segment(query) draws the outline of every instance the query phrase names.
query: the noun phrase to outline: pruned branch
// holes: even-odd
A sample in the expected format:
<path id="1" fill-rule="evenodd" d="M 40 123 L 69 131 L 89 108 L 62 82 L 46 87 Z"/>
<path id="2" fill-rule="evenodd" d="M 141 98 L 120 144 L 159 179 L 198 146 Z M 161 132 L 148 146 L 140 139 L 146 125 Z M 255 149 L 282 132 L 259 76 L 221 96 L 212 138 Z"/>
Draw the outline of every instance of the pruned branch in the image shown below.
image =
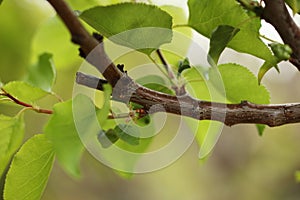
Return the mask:
<path id="1" fill-rule="evenodd" d="M 103 44 L 101 44 L 84 29 L 77 18 L 63 0 L 48 0 L 50 4 L 54 7 L 58 14 L 62 19 L 71 33 L 73 42 L 80 45 L 82 52 L 87 55 L 86 59 L 98 69 L 113 87 L 113 92 L 112 96 L 114 100 L 125 102 L 134 102 L 142 105 L 144 110 L 150 113 L 165 111 L 166 112 L 189 117 L 200 120 L 213 120 L 220 121 L 229 126 L 242 123 L 246 123 L 265 124 L 269 126 L 279 126 L 284 124 L 300 122 L 300 104 L 274 105 L 259 105 L 244 101 L 239 104 L 229 104 L 200 101 L 188 95 L 174 96 L 158 92 L 144 87 L 134 82 L 126 73 L 122 73 L 109 59 L 104 51 Z M 86 85 L 86 86 L 101 90 L 103 81 L 92 76 L 77 73 L 77 83 Z"/>
<path id="2" fill-rule="evenodd" d="M 274 27 L 281 37 L 284 43 L 289 45 L 292 48 L 293 52 L 292 57 L 291 55 L 290 62 L 293 63 L 300 71 L 300 30 L 299 28 L 290 15 L 286 7 L 284 0 L 264 0 L 265 4 L 265 9 L 264 7 L 262 15 L 261 17 L 266 20 L 265 21 L 269 23 Z"/>

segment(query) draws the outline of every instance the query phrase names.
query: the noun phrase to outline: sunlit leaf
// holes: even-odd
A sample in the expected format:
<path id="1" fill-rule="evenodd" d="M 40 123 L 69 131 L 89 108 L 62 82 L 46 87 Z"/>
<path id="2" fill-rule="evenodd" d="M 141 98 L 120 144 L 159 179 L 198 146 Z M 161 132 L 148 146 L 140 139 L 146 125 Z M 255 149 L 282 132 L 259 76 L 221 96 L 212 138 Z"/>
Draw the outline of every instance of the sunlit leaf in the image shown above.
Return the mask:
<path id="1" fill-rule="evenodd" d="M 218 62 L 220 56 L 223 51 L 228 44 L 240 30 L 240 29 L 227 25 L 219 25 L 212 33 L 210 41 L 210 45 L 208 61 L 212 64 L 211 65 L 216 65 Z M 213 62 L 214 63 L 211 63 L 211 58 Z"/>
<path id="2" fill-rule="evenodd" d="M 163 44 L 171 42 L 172 36 L 172 18 L 169 14 L 155 6 L 138 3 L 123 3 L 107 6 L 99 6 L 83 11 L 80 16 L 82 19 L 106 37 L 118 44 L 138 50 L 149 55 L 154 50 Z"/>
<path id="3" fill-rule="evenodd" d="M 51 143 L 44 135 L 40 134 L 29 139 L 21 148 L 15 156 L 6 177 L 4 192 L 4 199 L 7 200 L 39 200 L 41 197 L 46 185 L 53 165 L 54 157 L 55 153 L 53 147 Z"/>
<path id="4" fill-rule="evenodd" d="M 229 64 L 223 64 L 218 66 L 218 69 L 221 75 L 222 79 L 226 92 L 226 98 L 232 103 L 239 103 L 244 100 L 251 101 L 249 102 L 260 104 L 268 104 L 270 101 L 270 96 L 268 91 L 263 85 L 259 85 L 257 79 L 252 72 L 251 72 L 246 68 L 240 65 L 231 63 Z M 210 70 L 210 78 L 214 84 L 219 81 L 219 78 L 216 78 Z"/>
<path id="5" fill-rule="evenodd" d="M 189 0 L 188 3 L 190 13 L 189 20 L 188 24 L 198 32 L 203 35 L 207 37 L 211 37 L 211 33 L 220 25 L 228 25 L 236 28 L 240 30 L 233 39 L 229 42 L 228 46 L 233 49 L 240 52 L 252 54 L 253 55 L 268 61 L 272 61 L 274 59 L 270 51 L 267 46 L 263 43 L 259 37 L 259 30 L 261 25 L 259 18 L 249 18 L 245 10 L 234 0 L 230 0 L 226 1 L 222 0 Z"/>
<path id="6" fill-rule="evenodd" d="M 38 62 L 30 67 L 28 73 L 27 77 L 25 78 L 26 82 L 30 83 L 32 85 L 42 89 L 46 91 L 46 92 L 50 92 L 52 91 L 52 87 L 55 81 L 56 77 L 56 72 L 55 67 L 52 60 L 52 55 L 48 53 L 44 53 L 39 56 L 39 58 Z"/>
<path id="7" fill-rule="evenodd" d="M 54 112 L 44 130 L 47 137 L 52 141 L 58 160 L 64 169 L 71 175 L 75 177 L 79 177 L 80 175 L 79 164 L 84 148 L 82 144 L 78 135 L 73 116 L 72 107 L 72 101 L 70 100 L 65 102 L 56 104 L 54 107 Z"/>
<path id="8" fill-rule="evenodd" d="M 4 90 L 15 98 L 21 101 L 28 103 L 33 103 L 37 100 L 42 98 L 49 94 L 49 93 L 37 87 L 31 85 L 25 82 L 19 81 L 12 81 L 3 86 L 3 88 Z"/>
<path id="9" fill-rule="evenodd" d="M 23 117 L 22 115 L 15 117 L 7 117 L 9 116 L 0 115 L 0 176 L 1 176 L 9 162 L 12 156 L 20 146 L 23 140 L 24 136 L 24 122 Z"/>

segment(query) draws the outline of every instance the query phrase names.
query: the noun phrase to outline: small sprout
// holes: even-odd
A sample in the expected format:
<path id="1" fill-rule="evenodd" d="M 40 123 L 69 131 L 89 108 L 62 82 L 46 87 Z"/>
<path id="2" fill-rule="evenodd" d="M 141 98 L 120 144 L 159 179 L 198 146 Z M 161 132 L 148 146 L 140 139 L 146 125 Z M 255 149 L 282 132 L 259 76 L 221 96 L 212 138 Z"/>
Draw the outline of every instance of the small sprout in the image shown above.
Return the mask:
<path id="1" fill-rule="evenodd" d="M 179 77 L 184 70 L 191 68 L 190 65 L 188 58 L 186 58 L 182 61 L 179 61 L 178 72 L 177 76 Z"/>
<path id="2" fill-rule="evenodd" d="M 277 43 L 273 43 L 269 44 L 269 45 L 274 54 L 279 60 L 280 61 L 284 60 L 288 60 L 291 56 L 292 52 L 292 50 L 289 45 Z"/>

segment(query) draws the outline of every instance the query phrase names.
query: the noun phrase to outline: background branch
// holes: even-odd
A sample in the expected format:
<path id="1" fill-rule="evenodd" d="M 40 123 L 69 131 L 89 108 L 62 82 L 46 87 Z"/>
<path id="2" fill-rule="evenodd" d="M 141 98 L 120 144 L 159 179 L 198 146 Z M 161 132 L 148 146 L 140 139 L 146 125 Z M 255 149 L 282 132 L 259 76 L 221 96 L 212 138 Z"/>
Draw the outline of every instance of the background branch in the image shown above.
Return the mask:
<path id="1" fill-rule="evenodd" d="M 263 9 L 262 18 L 263 19 L 274 27 L 281 37 L 284 43 L 289 45 L 292 48 L 293 52 L 290 61 L 292 63 L 300 70 L 300 30 L 299 28 L 290 15 L 285 4 L 284 0 L 264 0 L 265 4 L 265 8 Z"/>

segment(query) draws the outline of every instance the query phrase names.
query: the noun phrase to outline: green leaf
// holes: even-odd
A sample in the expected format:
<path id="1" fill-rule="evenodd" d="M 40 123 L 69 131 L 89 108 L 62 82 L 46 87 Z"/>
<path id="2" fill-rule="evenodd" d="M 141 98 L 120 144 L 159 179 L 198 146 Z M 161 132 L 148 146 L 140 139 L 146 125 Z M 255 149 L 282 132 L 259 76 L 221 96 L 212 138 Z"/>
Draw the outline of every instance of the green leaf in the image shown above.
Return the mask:
<path id="1" fill-rule="evenodd" d="M 220 56 L 223 51 L 228 44 L 240 30 L 240 29 L 227 25 L 219 25 L 212 33 L 210 41 L 209 55 L 208 60 L 210 64 L 214 66 L 215 65 L 217 64 Z M 211 58 L 212 60 L 214 62 L 211 62 Z"/>
<path id="2" fill-rule="evenodd" d="M 27 141 L 21 148 L 14 158 L 11 165 L 6 178 L 4 192 L 4 200 L 38 200 L 40 199 L 45 188 L 52 168 L 55 154 L 51 142 L 43 134 L 39 134 L 34 136 Z"/>
<path id="3" fill-rule="evenodd" d="M 288 5 L 293 11 L 294 14 L 299 13 L 300 9 L 300 0 L 285 0 L 285 1 Z"/>
<path id="4" fill-rule="evenodd" d="M 90 25 L 106 37 L 118 44 L 141 51 L 142 52 L 149 55 L 154 50 L 159 48 L 162 44 L 171 42 L 172 36 L 172 17 L 167 13 L 156 6 L 139 3 L 124 3 L 107 6 L 99 6 L 86 10 L 81 13 L 80 18 Z"/>
<path id="5" fill-rule="evenodd" d="M 37 100 L 42 98 L 49 94 L 45 91 L 39 88 L 33 86 L 27 83 L 20 81 L 12 81 L 3 86 L 3 89 L 8 93 L 17 99 L 24 102 L 29 103 L 33 103 Z"/>
<path id="6" fill-rule="evenodd" d="M 240 29 L 240 30 L 233 39 L 229 42 L 228 47 L 229 47 L 239 52 L 247 53 L 256 56 L 265 60 L 271 61 L 274 59 L 270 51 L 267 46 L 263 43 L 259 37 L 260 19 L 256 18 L 249 18 L 245 10 L 234 0 L 230 0 L 226 1 L 222 0 L 189 0 L 188 3 L 190 13 L 189 20 L 188 24 L 198 32 L 203 35 L 207 37 L 211 37 L 211 33 L 220 25 L 228 25 Z"/>
<path id="7" fill-rule="evenodd" d="M 45 125 L 44 131 L 47 137 L 52 141 L 58 160 L 64 169 L 71 175 L 75 177 L 79 177 L 80 175 L 79 164 L 84 148 L 78 135 L 73 116 L 72 107 L 72 101 L 70 100 L 65 102 L 56 104 L 53 108 L 54 112 L 46 126 Z"/>
<path id="8" fill-rule="evenodd" d="M 297 182 L 300 183 L 300 171 L 296 171 L 295 175 L 296 179 Z"/>
<path id="9" fill-rule="evenodd" d="M 262 79 L 269 70 L 273 68 L 273 67 L 277 69 L 278 72 L 279 70 L 279 69 L 277 65 L 278 64 L 277 60 L 276 62 L 271 62 L 265 61 L 261 67 L 260 68 L 258 74 L 258 83 L 260 84 L 262 80 Z"/>
<path id="10" fill-rule="evenodd" d="M 118 124 L 115 128 L 114 130 L 117 136 L 122 140 L 127 143 L 131 145 L 139 145 L 139 142 L 140 132 L 138 128 L 139 127 L 129 125 L 127 124 Z"/>
<path id="11" fill-rule="evenodd" d="M 184 70 L 191 68 L 189 61 L 188 57 L 187 59 L 186 57 L 183 61 L 179 61 L 178 71 L 177 72 L 177 76 L 179 77 Z"/>
<path id="12" fill-rule="evenodd" d="M 14 153 L 15 153 L 22 143 L 24 136 L 24 122 L 23 115 L 21 115 L 14 117 L 10 117 L 2 115 L 0 115 L 0 175 L 1 177 L 3 173 L 10 160 Z"/>
<path id="13" fill-rule="evenodd" d="M 249 101 L 253 103 L 262 104 L 268 104 L 270 101 L 270 97 L 269 93 L 265 87 L 259 84 L 257 79 L 252 72 L 251 72 L 246 68 L 240 65 L 236 64 L 228 63 L 230 64 L 223 64 L 218 66 L 218 69 L 221 75 L 223 83 L 225 88 L 226 94 L 226 98 L 232 103 L 239 103 L 245 100 Z M 217 83 L 219 80 L 215 75 L 211 69 L 209 76 L 213 83 Z"/>
<path id="14" fill-rule="evenodd" d="M 56 72 L 55 67 L 52 60 L 52 54 L 46 53 L 39 55 L 39 59 L 37 63 L 33 65 L 29 68 L 27 78 L 26 76 L 25 81 L 34 86 L 42 89 L 47 92 L 51 92 L 52 91 L 52 87 L 55 81 L 56 77 Z"/>
<path id="15" fill-rule="evenodd" d="M 261 136 L 262 136 L 264 131 L 266 127 L 265 125 L 261 124 L 257 124 L 256 127 L 258 131 L 260 137 Z"/>

